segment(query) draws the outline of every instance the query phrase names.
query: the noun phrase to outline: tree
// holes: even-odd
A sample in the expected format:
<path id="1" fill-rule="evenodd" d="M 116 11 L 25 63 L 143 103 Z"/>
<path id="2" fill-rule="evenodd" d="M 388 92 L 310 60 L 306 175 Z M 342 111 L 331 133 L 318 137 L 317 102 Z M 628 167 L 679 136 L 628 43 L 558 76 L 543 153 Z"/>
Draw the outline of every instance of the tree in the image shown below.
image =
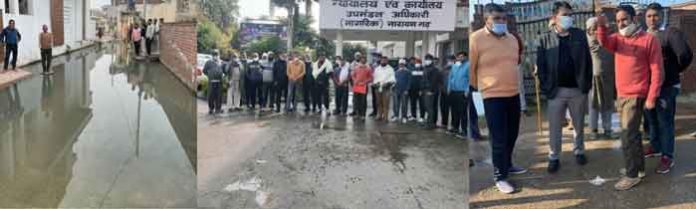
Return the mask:
<path id="1" fill-rule="evenodd" d="M 197 44 L 198 46 L 197 50 L 202 53 L 211 53 L 215 49 L 224 50 L 230 47 L 230 37 L 221 30 L 216 25 L 216 24 L 204 18 L 198 25 L 197 30 Z"/>
<path id="2" fill-rule="evenodd" d="M 201 0 L 201 7 L 205 16 L 209 19 L 215 23 L 224 30 L 233 25 L 237 22 L 236 18 L 239 14 L 238 12 L 239 8 L 238 4 L 238 0 Z"/>
<path id="3" fill-rule="evenodd" d="M 281 37 L 273 36 L 267 36 L 269 37 L 265 37 L 260 40 L 256 41 L 253 42 L 248 45 L 245 51 L 247 52 L 254 53 L 259 53 L 259 54 L 271 51 L 276 52 L 278 52 L 285 51 L 284 42 L 279 38 Z"/>
<path id="4" fill-rule="evenodd" d="M 344 43 L 342 53 L 344 60 L 350 60 L 352 61 L 356 52 L 360 52 L 363 56 L 366 55 L 367 51 L 367 49 L 362 45 L 358 44 Z"/>

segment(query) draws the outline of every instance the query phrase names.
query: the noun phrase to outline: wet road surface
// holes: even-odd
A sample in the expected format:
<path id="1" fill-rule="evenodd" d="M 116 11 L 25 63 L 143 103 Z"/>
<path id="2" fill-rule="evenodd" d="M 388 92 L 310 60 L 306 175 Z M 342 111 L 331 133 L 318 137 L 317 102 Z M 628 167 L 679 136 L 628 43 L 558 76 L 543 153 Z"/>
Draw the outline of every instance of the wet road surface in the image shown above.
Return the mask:
<path id="1" fill-rule="evenodd" d="M 37 63 L 23 68 L 36 75 L 0 92 L 0 190 L 0 208 L 21 208 L 28 207 L 51 208 L 87 208 L 196 207 L 195 140 L 195 102 L 191 95 L 179 81 L 158 63 L 123 63 L 124 59 L 114 53 L 113 46 L 106 44 L 102 47 L 91 47 L 54 59 L 53 70 L 57 73 L 50 77 L 40 76 L 41 66 Z"/>
<path id="2" fill-rule="evenodd" d="M 237 112 L 220 116 L 208 116 L 206 102 L 198 101 L 199 208 L 270 208 L 339 209 L 378 208 L 386 209 L 467 208 L 468 189 L 468 161 L 465 141 L 446 135 L 441 131 L 424 131 L 414 124 L 400 124 L 375 122 L 369 119 L 364 124 L 353 123 L 352 119 L 332 116 L 325 120 L 319 115 L 306 116 L 302 113 L 286 115 L 268 113 L 256 118 L 251 112 Z"/>
<path id="3" fill-rule="evenodd" d="M 696 158 L 696 138 L 689 136 L 696 128 L 696 103 L 683 103 L 678 105 L 676 124 L 675 166 L 669 174 L 657 174 L 653 171 L 659 162 L 659 158 L 646 158 L 646 176 L 638 186 L 628 191 L 615 191 L 614 185 L 620 177 L 620 170 L 624 165 L 619 139 L 605 140 L 585 139 L 585 152 L 589 163 L 583 166 L 576 165 L 572 150 L 572 132 L 564 128 L 563 150 L 560 170 L 554 174 L 547 174 L 548 132 L 542 137 L 537 137 L 536 117 L 523 118 L 521 135 L 517 142 L 513 159 L 514 164 L 529 168 L 528 173 L 511 177 L 511 181 L 521 187 L 520 191 L 511 195 L 502 194 L 494 188 L 492 176 L 492 167 L 490 159 L 490 146 L 488 141 L 472 143 L 470 147 L 472 158 L 479 163 L 470 169 L 471 208 L 503 208 L 507 209 L 524 208 L 600 208 L 623 209 L 652 208 L 696 208 L 696 163 L 693 163 Z M 596 186 L 588 182 L 599 176 L 607 181 L 600 186 Z M 615 133 L 618 133 L 618 119 L 614 118 Z"/>

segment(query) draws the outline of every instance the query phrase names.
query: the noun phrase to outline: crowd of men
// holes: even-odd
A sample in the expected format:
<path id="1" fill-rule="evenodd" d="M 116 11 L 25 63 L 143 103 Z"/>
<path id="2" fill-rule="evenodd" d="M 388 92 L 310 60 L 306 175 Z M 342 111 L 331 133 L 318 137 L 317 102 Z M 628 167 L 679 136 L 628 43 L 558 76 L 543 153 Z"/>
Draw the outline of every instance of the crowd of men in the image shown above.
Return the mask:
<path id="1" fill-rule="evenodd" d="M 644 157 L 662 156 L 655 172 L 659 174 L 668 173 L 674 165 L 675 127 L 676 98 L 680 90 L 680 75 L 691 63 L 693 54 L 686 40 L 685 35 L 676 29 L 662 26 L 662 6 L 656 3 L 650 4 L 642 16 L 637 16 L 634 8 L 627 5 L 618 6 L 615 18 L 618 32 L 613 33 L 609 27 L 606 16 L 601 14 L 588 20 L 583 28 L 574 27 L 573 10 L 569 2 L 554 2 L 548 33 L 537 41 L 536 75 L 540 82 L 540 90 L 547 100 L 547 117 L 549 125 L 549 136 L 548 173 L 559 172 L 563 125 L 568 114 L 574 135 L 573 154 L 578 165 L 584 165 L 588 162 L 584 144 L 585 115 L 590 112 L 590 128 L 594 136 L 608 138 L 612 136 L 611 118 L 615 106 L 621 117 L 621 143 L 624 157 L 623 176 L 614 186 L 616 190 L 627 190 L 637 185 L 645 175 Z M 471 85 L 478 88 L 483 95 L 486 119 L 490 133 L 495 185 L 502 193 L 512 193 L 518 190 L 509 180 L 508 175 L 523 173 L 527 170 L 513 165 L 512 154 L 519 130 L 519 115 L 518 62 L 521 58 L 522 45 L 519 36 L 507 31 L 508 15 L 503 7 L 494 3 L 485 5 L 484 11 L 485 27 L 471 34 L 470 38 L 471 68 Z M 649 146 L 643 147 L 640 127 L 642 123 L 650 141 Z M 598 126 L 599 117 L 605 133 L 599 135 Z M 640 17 L 645 19 L 646 27 L 640 25 Z"/>
<path id="2" fill-rule="evenodd" d="M 123 31 L 125 40 L 129 41 L 133 44 L 136 57 L 137 56 L 141 56 L 143 48 L 143 40 L 145 43 L 144 48 L 148 56 L 152 56 L 152 45 L 157 42 L 156 47 L 157 47 L 159 43 L 158 39 L 160 31 L 160 27 L 164 22 L 164 18 L 158 19 L 147 19 L 147 22 L 143 19 L 141 23 L 133 23 L 130 25 L 124 25 Z"/>
<path id="3" fill-rule="evenodd" d="M 442 63 L 432 55 L 426 55 L 423 60 L 415 57 L 398 59 L 391 63 L 389 57 L 375 54 L 374 62 L 368 64 L 366 56 L 357 51 L 350 61 L 338 56 L 331 60 L 320 54 L 315 60 L 293 51 L 288 58 L 283 52 L 277 55 L 273 53 L 253 54 L 249 60 L 242 60 L 234 54 L 227 60 L 221 60 L 215 51 L 213 59 L 204 64 L 203 72 L 208 78 L 208 89 L 209 114 L 216 114 L 224 112 L 222 108 L 223 82 L 227 82 L 227 111 L 251 110 L 293 113 L 301 109 L 309 115 L 325 113 L 341 117 L 350 116 L 359 121 L 371 116 L 379 121 L 408 123 L 415 122 L 422 124 L 426 129 L 444 128 L 457 137 L 463 138 L 467 137 L 467 121 L 478 121 L 471 97 L 466 97 L 471 89 L 468 80 L 469 66 L 466 52 L 461 52 Z M 471 123 L 471 138 L 480 140 L 481 136 L 475 123 Z M 348 103 L 351 94 L 353 99 L 353 112 L 349 112 Z M 298 95 L 301 91 L 303 107 L 298 106 Z M 368 97 L 371 97 L 371 113 L 367 114 L 368 106 Z M 334 110 L 330 111 L 330 101 L 334 102 Z M 329 90 L 334 90 L 333 99 L 330 98 Z"/>
<path id="4" fill-rule="evenodd" d="M 405 122 L 418 121 L 427 129 L 440 127 L 460 138 L 482 139 L 477 124 L 477 114 L 473 104 L 474 91 L 481 94 L 485 118 L 489 132 L 495 185 L 503 194 L 518 191 L 509 180 L 508 175 L 526 173 L 526 168 L 513 165 L 513 152 L 519 132 L 521 114 L 525 109 L 520 65 L 524 46 L 519 35 L 508 32 L 508 14 L 502 5 L 491 3 L 484 7 L 485 26 L 470 35 L 469 56 L 463 51 L 441 63 L 431 55 L 420 58 L 399 59 L 394 67 L 387 56 L 378 56 L 374 63 L 367 63 L 366 57 L 357 52 L 350 61 L 338 56 L 332 61 L 321 55 L 315 60 L 294 51 L 288 58 L 283 54 L 254 54 L 250 60 L 241 60 L 234 55 L 224 63 L 217 57 L 205 64 L 204 71 L 211 85 L 209 96 L 210 114 L 222 113 L 222 83 L 228 78 L 227 104 L 230 112 L 245 109 L 292 113 L 298 110 L 297 93 L 302 92 L 305 113 L 329 113 L 329 87 L 334 86 L 335 108 L 332 113 L 338 116 L 351 116 L 357 121 L 363 121 L 367 115 L 379 121 Z M 590 128 L 595 138 L 612 138 L 611 116 L 615 110 L 621 115 L 621 142 L 625 160 L 624 175 L 615 185 L 616 190 L 627 190 L 637 185 L 645 173 L 644 157 L 661 156 L 655 173 L 666 174 L 674 165 L 674 124 L 677 96 L 680 90 L 680 74 L 690 65 L 693 55 L 683 33 L 673 28 L 662 27 L 662 6 L 656 3 L 648 5 L 643 17 L 639 17 L 632 6 L 618 6 L 616 14 L 617 33 L 612 33 L 604 14 L 587 20 L 585 28 L 574 27 L 573 10 L 569 2 L 554 2 L 548 33 L 537 41 L 536 69 L 534 73 L 539 79 L 540 93 L 546 97 L 549 135 L 548 173 L 559 172 L 563 125 L 567 122 L 574 132 L 573 154 L 578 165 L 585 165 L 588 161 L 585 153 L 585 114 L 590 114 Z M 650 146 L 643 148 L 640 127 L 644 120 L 644 133 L 650 137 Z M 353 94 L 353 111 L 348 113 L 348 95 Z M 367 96 L 372 98 L 371 113 L 367 114 Z M 645 18 L 645 29 L 638 23 L 640 18 Z M 600 135 L 598 124 L 601 118 L 603 131 Z"/>

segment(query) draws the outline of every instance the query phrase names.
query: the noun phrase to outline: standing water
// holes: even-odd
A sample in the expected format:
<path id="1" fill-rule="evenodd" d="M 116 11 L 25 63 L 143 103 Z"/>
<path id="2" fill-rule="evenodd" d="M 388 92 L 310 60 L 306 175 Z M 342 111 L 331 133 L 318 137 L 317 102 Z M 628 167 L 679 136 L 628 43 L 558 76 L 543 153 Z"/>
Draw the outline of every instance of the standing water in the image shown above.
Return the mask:
<path id="1" fill-rule="evenodd" d="M 41 64 L 25 66 L 25 70 L 33 72 L 34 76 L 0 91 L 0 208 L 38 207 L 45 208 L 68 207 L 72 208 L 121 207 L 137 208 L 148 207 L 177 207 L 196 208 L 196 159 L 195 100 L 192 93 L 160 63 L 133 62 L 123 53 L 114 54 L 118 51 L 119 45 L 104 44 L 103 46 L 88 48 L 54 59 L 53 68 L 55 74 L 49 77 L 40 76 Z"/>

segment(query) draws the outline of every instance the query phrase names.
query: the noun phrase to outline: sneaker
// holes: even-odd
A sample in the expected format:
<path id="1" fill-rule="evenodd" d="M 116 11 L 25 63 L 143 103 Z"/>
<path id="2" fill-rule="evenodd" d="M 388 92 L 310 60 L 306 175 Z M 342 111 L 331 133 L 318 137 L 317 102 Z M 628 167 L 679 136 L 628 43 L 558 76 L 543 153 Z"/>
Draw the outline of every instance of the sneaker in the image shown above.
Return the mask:
<path id="1" fill-rule="evenodd" d="M 645 172 L 643 171 L 639 171 L 638 176 L 640 178 L 646 177 L 645 176 Z M 627 169 L 623 168 L 619 170 L 620 174 L 625 176 L 626 174 L 626 170 Z"/>
<path id="2" fill-rule="evenodd" d="M 461 139 L 465 139 L 467 138 L 466 135 L 460 132 L 456 133 L 454 133 L 455 137 Z"/>
<path id="3" fill-rule="evenodd" d="M 495 186 L 496 184 L 497 189 L 501 192 L 507 194 L 513 193 L 515 190 L 514 186 L 507 181 L 503 180 L 499 181 L 496 181 Z"/>
<path id="4" fill-rule="evenodd" d="M 448 129 L 446 132 L 447 134 L 454 135 L 458 132 L 453 129 Z"/>
<path id="5" fill-rule="evenodd" d="M 408 119 L 407 118 L 404 118 L 402 119 L 402 123 L 405 123 L 403 124 L 408 123 Z"/>
<path id="6" fill-rule="evenodd" d="M 419 123 L 423 123 L 424 121 L 424 119 L 423 118 L 418 118 L 417 120 Z"/>
<path id="7" fill-rule="evenodd" d="M 395 122 L 399 120 L 397 117 L 391 117 L 389 121 L 391 122 Z"/>
<path id="8" fill-rule="evenodd" d="M 512 165 L 509 169 L 508 172 L 512 174 L 523 174 L 527 172 L 527 169 L 526 169 L 522 167 Z"/>
<path id="9" fill-rule="evenodd" d="M 550 160 L 548 164 L 547 171 L 549 173 L 556 173 L 559 169 L 560 165 L 560 161 L 558 160 Z"/>
<path id="10" fill-rule="evenodd" d="M 647 145 L 644 149 L 643 153 L 645 158 L 657 157 L 661 156 L 661 153 L 658 152 L 651 147 L 653 146 Z"/>
<path id="11" fill-rule="evenodd" d="M 622 177 L 614 186 L 616 190 L 618 190 L 622 191 L 627 190 L 637 185 L 641 180 L 641 178 L 636 178 Z"/>
<path id="12" fill-rule="evenodd" d="M 660 163 L 656 169 L 656 173 L 660 174 L 664 174 L 669 173 L 671 169 L 674 165 L 674 161 L 668 157 L 666 156 L 662 156 L 660 162 Z"/>
<path id="13" fill-rule="evenodd" d="M 587 163 L 587 159 L 585 155 L 583 154 L 577 154 L 579 155 L 575 155 L 576 161 L 577 164 L 580 165 L 585 165 Z"/>
<path id="14" fill-rule="evenodd" d="M 408 121 L 413 121 L 416 119 L 412 116 L 410 116 L 406 119 L 408 119 Z"/>
<path id="15" fill-rule="evenodd" d="M 615 136 L 614 136 L 612 131 L 610 130 L 605 130 L 603 134 L 603 137 L 606 139 L 615 139 Z"/>

